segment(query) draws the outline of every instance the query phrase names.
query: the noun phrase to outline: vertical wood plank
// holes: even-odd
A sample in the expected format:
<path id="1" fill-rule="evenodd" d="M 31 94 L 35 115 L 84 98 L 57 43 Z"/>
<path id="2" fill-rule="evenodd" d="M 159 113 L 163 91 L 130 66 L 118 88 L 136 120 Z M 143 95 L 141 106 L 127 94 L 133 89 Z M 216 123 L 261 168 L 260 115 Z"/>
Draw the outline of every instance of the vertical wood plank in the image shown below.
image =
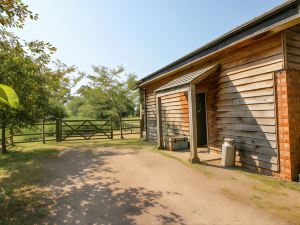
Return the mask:
<path id="1" fill-rule="evenodd" d="M 148 140 L 148 128 L 147 130 L 148 126 L 147 111 L 147 91 L 148 90 L 144 89 L 144 111 L 145 125 L 144 123 L 145 127 L 145 140 Z"/>
<path id="2" fill-rule="evenodd" d="M 200 161 L 198 157 L 197 148 L 197 133 L 196 114 L 196 101 L 195 84 L 191 84 L 190 86 L 190 90 L 188 92 L 188 98 L 189 110 L 189 114 L 190 134 L 190 162 L 193 163 L 197 163 Z"/>
<path id="3" fill-rule="evenodd" d="M 46 143 L 45 136 L 45 121 L 43 118 L 41 122 L 42 136 L 42 143 L 45 144 Z"/>
<path id="4" fill-rule="evenodd" d="M 122 119 L 121 116 L 119 121 L 120 125 L 120 138 L 123 139 L 124 139 L 123 134 L 122 123 Z"/>
<path id="5" fill-rule="evenodd" d="M 157 147 L 160 149 L 162 149 L 163 145 L 162 130 L 162 123 L 161 106 L 161 97 L 156 97 L 156 109 L 157 121 L 156 119 L 157 123 Z"/>
<path id="6" fill-rule="evenodd" d="M 58 118 L 56 120 L 56 142 L 61 142 L 62 138 L 62 119 Z"/>
<path id="7" fill-rule="evenodd" d="M 287 57 L 286 42 L 286 31 L 282 31 L 281 34 L 282 45 L 283 61 L 283 65 L 284 63 L 283 68 L 285 69 L 289 69 L 287 68 L 288 64 L 287 61 Z"/>
<path id="8" fill-rule="evenodd" d="M 110 127 L 111 139 L 113 139 L 113 121 L 111 117 L 110 119 Z"/>

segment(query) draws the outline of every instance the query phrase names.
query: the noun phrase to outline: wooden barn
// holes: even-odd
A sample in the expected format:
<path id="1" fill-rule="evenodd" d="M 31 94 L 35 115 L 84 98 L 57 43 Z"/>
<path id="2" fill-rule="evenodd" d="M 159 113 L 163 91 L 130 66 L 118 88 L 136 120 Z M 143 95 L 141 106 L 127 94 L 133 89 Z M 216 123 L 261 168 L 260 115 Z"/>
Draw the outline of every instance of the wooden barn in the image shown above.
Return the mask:
<path id="1" fill-rule="evenodd" d="M 296 180 L 300 172 L 300 0 L 291 0 L 256 18 L 240 26 L 211 42 L 140 80 L 138 84 L 143 97 L 142 116 L 145 121 L 145 137 L 162 148 L 164 137 L 181 135 L 189 140 L 191 162 L 198 162 L 197 148 L 201 146 L 207 146 L 211 151 L 220 152 L 225 137 L 234 138 L 237 151 L 236 160 L 244 166 L 262 173 L 276 176 L 289 180 Z"/>

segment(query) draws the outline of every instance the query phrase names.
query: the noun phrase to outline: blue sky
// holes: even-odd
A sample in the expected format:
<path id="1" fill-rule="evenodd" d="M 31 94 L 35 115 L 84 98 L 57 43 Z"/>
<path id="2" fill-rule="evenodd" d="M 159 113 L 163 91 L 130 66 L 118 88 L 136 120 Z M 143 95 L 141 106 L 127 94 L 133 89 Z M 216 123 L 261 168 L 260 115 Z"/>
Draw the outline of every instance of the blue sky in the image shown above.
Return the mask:
<path id="1" fill-rule="evenodd" d="M 149 74 L 239 25 L 284 2 L 284 0 L 168 0 L 37 0 L 23 0 L 29 5 L 31 10 L 39 14 L 39 20 L 34 22 L 28 21 L 24 29 L 16 31 L 18 35 L 27 40 L 42 40 L 51 42 L 58 50 L 55 57 L 70 65 L 75 65 L 81 70 L 91 73 L 91 65 L 101 65 L 111 67 L 123 64 L 128 72 L 135 72 L 139 78 Z"/>

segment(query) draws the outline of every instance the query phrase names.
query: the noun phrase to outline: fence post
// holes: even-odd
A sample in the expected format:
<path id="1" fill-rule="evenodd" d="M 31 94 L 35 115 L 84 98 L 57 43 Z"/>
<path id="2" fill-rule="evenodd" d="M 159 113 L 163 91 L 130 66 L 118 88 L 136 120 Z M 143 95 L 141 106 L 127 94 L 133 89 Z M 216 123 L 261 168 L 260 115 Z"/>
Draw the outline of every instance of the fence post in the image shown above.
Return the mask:
<path id="1" fill-rule="evenodd" d="M 61 142 L 62 140 L 62 119 L 58 118 L 56 120 L 56 142 Z"/>
<path id="2" fill-rule="evenodd" d="M 143 134 L 144 122 L 144 117 L 142 116 L 140 120 L 140 138 L 143 138 Z"/>
<path id="3" fill-rule="evenodd" d="M 10 138 L 9 145 L 14 145 L 14 138 L 13 133 L 13 129 L 14 128 L 10 127 L 10 136 L 9 140 Z"/>
<path id="4" fill-rule="evenodd" d="M 45 136 L 45 121 L 46 120 L 42 119 L 41 124 L 42 128 L 41 126 L 42 130 L 42 143 L 45 144 L 46 143 Z"/>
<path id="5" fill-rule="evenodd" d="M 120 118 L 120 138 L 123 139 L 124 139 L 123 135 L 122 124 L 122 118 Z"/>
<path id="6" fill-rule="evenodd" d="M 113 139 L 113 120 L 114 119 L 110 118 L 110 129 L 111 135 L 111 139 Z"/>

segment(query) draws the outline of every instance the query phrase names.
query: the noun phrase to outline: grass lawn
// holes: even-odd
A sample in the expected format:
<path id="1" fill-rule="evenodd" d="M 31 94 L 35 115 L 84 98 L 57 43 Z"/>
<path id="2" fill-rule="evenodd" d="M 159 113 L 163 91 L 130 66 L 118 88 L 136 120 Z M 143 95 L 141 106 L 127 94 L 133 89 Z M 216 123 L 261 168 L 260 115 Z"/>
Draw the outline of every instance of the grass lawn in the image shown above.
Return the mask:
<path id="1" fill-rule="evenodd" d="M 60 143 L 50 142 L 44 145 L 40 143 L 30 143 L 19 145 L 10 149 L 10 153 L 6 155 L 0 155 L 0 224 L 35 224 L 42 218 L 48 214 L 48 207 L 51 203 L 51 199 L 47 190 L 43 185 L 41 181 L 44 175 L 43 162 L 51 157 L 55 158 L 61 150 L 71 147 L 115 147 L 120 149 L 125 148 L 130 148 L 139 150 L 143 149 L 155 152 L 164 156 L 170 157 L 180 161 L 206 175 L 208 179 L 227 180 L 228 186 L 220 187 L 220 191 L 226 196 L 236 201 L 240 201 L 251 204 L 264 210 L 267 210 L 274 214 L 279 215 L 293 222 L 300 220 L 300 214 L 296 213 L 300 211 L 299 202 L 292 202 L 285 206 L 285 201 L 272 202 L 274 199 L 286 199 L 291 192 L 300 194 L 300 184 L 288 182 L 239 170 L 228 171 L 228 176 L 221 177 L 218 173 L 223 170 L 217 168 L 211 169 L 202 164 L 192 165 L 184 161 L 170 155 L 165 151 L 157 151 L 153 146 L 138 140 L 102 140 L 100 141 L 74 142 L 68 142 Z M 249 194 L 243 193 L 233 192 L 231 186 L 238 185 L 246 187 L 250 190 Z"/>
<path id="2" fill-rule="evenodd" d="M 43 175 L 42 162 L 44 159 L 55 155 L 57 151 L 55 147 L 28 144 L 26 147 L 19 147 L 12 150 L 9 154 L 0 156 L 0 224 L 33 224 L 40 218 L 47 214 L 47 205 L 49 201 L 45 192 L 39 190 L 40 187 L 39 182 Z"/>

